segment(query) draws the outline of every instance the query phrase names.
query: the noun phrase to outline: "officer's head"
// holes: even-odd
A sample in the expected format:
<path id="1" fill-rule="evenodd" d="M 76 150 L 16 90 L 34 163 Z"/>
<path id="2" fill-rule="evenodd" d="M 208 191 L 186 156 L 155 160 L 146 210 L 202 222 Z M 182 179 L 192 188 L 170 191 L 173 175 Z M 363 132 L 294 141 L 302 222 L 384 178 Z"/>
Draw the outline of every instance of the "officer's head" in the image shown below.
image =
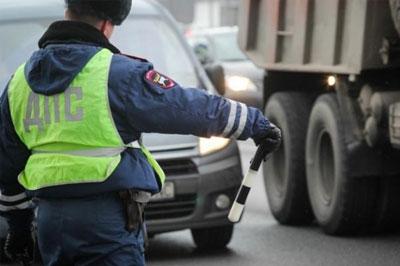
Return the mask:
<path id="1" fill-rule="evenodd" d="M 67 20 L 75 20 L 85 22 L 90 24 L 94 26 L 104 33 L 109 39 L 113 31 L 115 25 L 120 25 L 126 18 L 131 10 L 132 0 L 65 0 L 67 7 L 66 13 L 65 15 Z"/>

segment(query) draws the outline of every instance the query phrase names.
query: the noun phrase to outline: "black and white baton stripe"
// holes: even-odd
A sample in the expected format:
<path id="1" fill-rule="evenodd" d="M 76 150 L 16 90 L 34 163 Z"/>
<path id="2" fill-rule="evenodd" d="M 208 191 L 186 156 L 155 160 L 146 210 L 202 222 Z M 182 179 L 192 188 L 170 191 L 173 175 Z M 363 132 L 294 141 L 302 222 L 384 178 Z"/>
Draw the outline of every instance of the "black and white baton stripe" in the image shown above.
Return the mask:
<path id="1" fill-rule="evenodd" d="M 252 186 L 253 180 L 257 175 L 257 171 L 250 169 L 249 170 L 243 180 L 241 186 L 229 213 L 228 218 L 231 222 L 238 222 L 240 218 L 242 213 L 249 193 Z"/>
<path id="2" fill-rule="evenodd" d="M 231 222 L 238 222 L 240 218 L 243 211 L 246 200 L 252 186 L 253 180 L 256 176 L 262 162 L 265 158 L 265 156 L 273 152 L 276 147 L 275 146 L 269 147 L 269 143 L 265 142 L 266 143 L 260 145 L 257 149 L 255 156 L 251 162 L 250 167 L 242 182 L 241 186 L 229 213 L 228 218 Z"/>

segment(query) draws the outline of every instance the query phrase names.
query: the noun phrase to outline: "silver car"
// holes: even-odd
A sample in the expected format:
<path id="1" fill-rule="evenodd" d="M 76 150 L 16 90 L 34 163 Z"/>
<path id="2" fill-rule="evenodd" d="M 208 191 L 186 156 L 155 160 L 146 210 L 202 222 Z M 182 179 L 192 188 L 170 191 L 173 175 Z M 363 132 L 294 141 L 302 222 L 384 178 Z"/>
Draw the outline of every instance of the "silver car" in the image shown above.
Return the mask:
<path id="1" fill-rule="evenodd" d="M 224 96 L 247 104 L 261 109 L 263 105 L 263 92 L 264 70 L 256 66 L 253 62 L 248 59 L 244 53 L 240 50 L 237 39 L 238 35 L 238 27 L 219 27 L 217 28 L 193 29 L 186 33 L 188 41 L 193 48 L 198 58 L 203 65 L 216 64 L 220 64 L 223 68 L 225 75 L 225 88 Z"/>
<path id="2" fill-rule="evenodd" d="M 204 139 L 193 136 L 144 134 L 144 142 L 156 157 L 166 173 L 167 177 L 163 191 L 152 199 L 145 210 L 149 235 L 190 228 L 195 242 L 199 248 L 224 248 L 230 241 L 233 231 L 233 225 L 227 219 L 228 210 L 233 200 L 242 179 L 239 151 L 235 141 L 219 138 Z M 112 41 L 118 47 L 126 53 L 146 58 L 153 63 L 157 70 L 173 78 L 185 87 L 195 87 L 215 93 L 213 85 L 208 78 L 204 70 L 181 35 L 173 18 L 160 6 L 152 1 L 136 0 L 132 9 L 132 14 L 121 27 L 116 28 Z M 25 0 L 23 1 L 5 1 L 0 8 L 0 86 L 2 90 L 19 64 L 23 63 L 36 48 L 38 40 L 51 22 L 62 18 L 64 10 L 62 0 L 37 1 Z M 0 238 L 4 239 L 6 230 L 4 219 L 0 218 Z"/>

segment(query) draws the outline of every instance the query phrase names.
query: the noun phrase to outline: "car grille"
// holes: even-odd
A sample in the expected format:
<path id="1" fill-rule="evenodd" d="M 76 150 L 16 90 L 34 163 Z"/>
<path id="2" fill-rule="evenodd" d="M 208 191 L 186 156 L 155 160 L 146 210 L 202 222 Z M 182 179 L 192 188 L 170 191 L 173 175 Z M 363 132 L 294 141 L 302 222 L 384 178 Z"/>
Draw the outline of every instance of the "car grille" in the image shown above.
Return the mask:
<path id="1" fill-rule="evenodd" d="M 196 165 L 189 159 L 180 159 L 176 160 L 160 160 L 159 163 L 162 168 L 167 176 L 179 175 L 192 174 L 198 173 Z"/>
<path id="2" fill-rule="evenodd" d="M 196 204 L 196 194 L 191 194 L 187 195 L 182 195 L 176 196 L 174 200 L 162 201 L 157 201 L 149 202 L 146 207 L 145 212 L 145 218 L 148 220 L 154 220 L 175 218 L 179 218 L 191 215 L 194 211 Z"/>

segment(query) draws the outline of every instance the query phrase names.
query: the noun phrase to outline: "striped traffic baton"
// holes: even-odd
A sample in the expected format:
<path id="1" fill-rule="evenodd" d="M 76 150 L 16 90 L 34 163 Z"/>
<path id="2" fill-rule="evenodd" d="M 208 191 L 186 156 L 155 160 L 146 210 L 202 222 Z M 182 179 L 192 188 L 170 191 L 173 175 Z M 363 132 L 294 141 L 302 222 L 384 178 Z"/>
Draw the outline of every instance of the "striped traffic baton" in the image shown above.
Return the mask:
<path id="1" fill-rule="evenodd" d="M 253 180 L 256 176 L 262 162 L 266 157 L 264 157 L 274 151 L 275 147 L 269 147 L 267 142 L 259 146 L 256 152 L 254 157 L 251 162 L 249 169 L 242 182 L 241 186 L 229 213 L 228 218 L 230 221 L 235 223 L 239 221 L 243 211 L 247 197 L 250 191 L 252 184 Z"/>

